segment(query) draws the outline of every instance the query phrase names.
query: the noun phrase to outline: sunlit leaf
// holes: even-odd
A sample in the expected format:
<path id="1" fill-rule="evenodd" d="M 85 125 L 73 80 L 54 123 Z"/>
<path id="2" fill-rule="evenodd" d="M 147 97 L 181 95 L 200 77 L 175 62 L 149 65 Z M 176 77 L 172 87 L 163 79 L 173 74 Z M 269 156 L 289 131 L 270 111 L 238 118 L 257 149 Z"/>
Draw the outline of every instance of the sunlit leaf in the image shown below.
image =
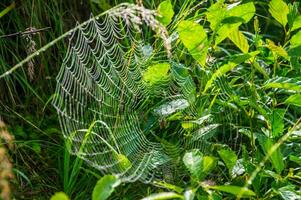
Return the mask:
<path id="1" fill-rule="evenodd" d="M 210 26 L 212 30 L 215 30 L 220 24 L 226 15 L 227 10 L 224 4 L 224 0 L 219 0 L 214 4 L 209 7 L 206 13 L 207 19 L 210 23 Z"/>
<path id="2" fill-rule="evenodd" d="M 289 9 L 287 4 L 282 0 L 271 0 L 269 4 L 269 11 L 272 16 L 284 27 L 285 27 L 288 21 L 287 18 L 288 12 L 289 14 Z"/>
<path id="3" fill-rule="evenodd" d="M 235 152 L 230 149 L 222 149 L 218 151 L 219 156 L 220 156 L 228 169 L 231 175 L 232 170 L 236 163 L 237 159 L 237 154 L 236 156 Z"/>
<path id="4" fill-rule="evenodd" d="M 243 34 L 242 32 L 237 29 L 235 30 L 229 35 L 229 39 L 244 53 L 248 53 L 249 47 L 249 46 L 248 42 L 246 38 Z"/>
<path id="5" fill-rule="evenodd" d="M 69 200 L 69 197 L 63 192 L 58 192 L 54 194 L 50 199 L 51 200 Z"/>
<path id="6" fill-rule="evenodd" d="M 268 89 L 273 88 L 289 90 L 294 91 L 301 92 L 301 81 L 295 80 L 297 79 L 282 77 L 278 77 L 271 79 L 266 82 L 264 86 L 264 89 Z"/>
<path id="7" fill-rule="evenodd" d="M 143 74 L 143 80 L 149 85 L 153 85 L 161 81 L 163 81 L 169 78 L 169 74 L 168 73 L 170 68 L 170 64 L 168 63 L 160 63 L 153 65 L 147 68 L 147 69 Z"/>
<path id="8" fill-rule="evenodd" d="M 271 116 L 270 120 L 272 131 L 272 136 L 276 138 L 280 137 L 282 135 L 284 128 L 284 124 L 283 119 L 286 111 L 283 109 L 274 109 Z"/>
<path id="9" fill-rule="evenodd" d="M 273 41 L 269 40 L 266 41 L 268 42 L 267 46 L 272 52 L 279 56 L 281 56 L 285 58 L 289 57 L 288 56 L 288 54 L 284 48 L 280 46 L 275 45 L 275 43 Z"/>
<path id="10" fill-rule="evenodd" d="M 296 95 L 291 95 L 290 97 L 286 99 L 285 103 L 287 104 L 294 105 L 300 107 L 301 107 L 301 94 L 294 94 Z"/>
<path id="11" fill-rule="evenodd" d="M 290 31 L 294 31 L 291 29 L 293 28 L 293 24 L 297 17 L 298 17 L 299 13 L 298 8 L 299 10 L 299 3 L 297 2 L 292 3 L 294 4 L 289 3 L 288 5 L 289 9 L 289 14 L 287 16 L 289 28 L 292 30 Z"/>
<path id="12" fill-rule="evenodd" d="M 256 10 L 253 2 L 249 2 L 249 3 L 242 4 L 234 7 L 227 12 L 227 15 L 222 22 L 223 24 L 217 32 L 217 36 L 215 42 L 216 45 L 223 41 L 223 40 L 231 35 L 233 31 L 238 30 L 238 27 L 243 23 L 247 23 L 254 15 Z"/>
<path id="13" fill-rule="evenodd" d="M 279 148 L 273 152 L 270 156 L 269 159 L 271 162 L 273 166 L 279 175 L 281 173 L 285 166 L 284 165 L 283 156 Z M 260 144 L 262 148 L 266 155 L 270 153 L 269 152 L 272 148 L 274 144 L 274 143 L 273 139 L 269 138 L 265 137 L 267 136 L 260 135 L 260 137 L 258 137 L 259 141 Z"/>
<path id="14" fill-rule="evenodd" d="M 189 106 L 189 102 L 185 99 L 177 99 L 169 102 L 165 103 L 161 105 L 155 109 L 154 110 L 155 113 L 162 116 L 167 116 L 174 113 L 178 111 L 180 111 L 188 107 Z"/>
<path id="15" fill-rule="evenodd" d="M 186 190 L 184 193 L 184 200 L 194 200 L 195 196 L 195 190 L 191 189 L 190 190 Z"/>
<path id="16" fill-rule="evenodd" d="M 92 196 L 92 200 L 106 200 L 113 192 L 116 187 L 121 183 L 119 179 L 115 176 L 111 175 L 106 175 L 100 179 L 96 184 L 93 190 Z"/>
<path id="17" fill-rule="evenodd" d="M 278 189 L 277 190 L 277 191 L 282 198 L 282 199 L 287 200 L 301 200 L 301 194 L 300 196 L 296 190 L 295 191 L 295 186 L 291 185 L 287 185 Z"/>
<path id="18" fill-rule="evenodd" d="M 203 156 L 203 155 L 199 150 L 195 149 L 191 151 L 184 154 L 183 161 L 185 165 L 189 171 L 192 175 L 192 177 L 196 178 L 197 180 L 201 180 L 207 176 L 209 172 L 213 170 L 215 168 L 216 164 L 217 163 L 216 158 L 208 156 Z"/>
<path id="19" fill-rule="evenodd" d="M 301 31 L 299 31 L 299 32 L 293 35 L 290 41 L 291 45 L 291 47 L 294 47 L 301 46 Z"/>
<path id="20" fill-rule="evenodd" d="M 296 18 L 295 19 L 293 23 L 293 25 L 291 29 L 291 31 L 297 30 L 297 29 L 301 28 L 301 15 Z"/>
<path id="21" fill-rule="evenodd" d="M 216 71 L 214 73 L 210 79 L 207 83 L 204 89 L 204 93 L 210 88 L 215 80 L 225 74 L 230 71 L 238 65 L 259 54 L 259 52 L 257 51 L 241 55 L 237 57 L 237 58 L 232 61 L 230 61 L 226 64 L 222 66 Z"/>
<path id="22" fill-rule="evenodd" d="M 237 186 L 229 185 L 222 185 L 218 186 L 210 186 L 209 188 L 211 189 L 220 191 L 232 194 L 236 196 L 241 195 L 243 197 L 247 197 L 256 196 L 256 194 L 251 190 L 250 189 Z"/>
<path id="23" fill-rule="evenodd" d="M 247 2 L 249 3 L 242 4 L 234 7 L 228 11 L 228 15 L 231 17 L 235 17 L 240 18 L 243 20 L 243 23 L 246 23 L 250 21 L 253 17 L 256 11 L 256 10 L 255 6 L 253 2 Z"/>
<path id="24" fill-rule="evenodd" d="M 173 192 L 161 192 L 163 193 L 159 193 L 153 194 L 149 196 L 142 199 L 143 200 L 158 200 L 173 199 L 184 199 L 183 196 Z"/>
<path id="25" fill-rule="evenodd" d="M 180 40 L 182 41 L 184 45 L 195 60 L 197 60 L 200 65 L 205 66 L 206 62 L 206 57 L 208 48 L 207 45 L 207 35 L 203 27 L 199 24 L 195 22 L 191 21 L 181 21 L 178 26 L 177 29 L 179 33 Z"/>
<path id="26" fill-rule="evenodd" d="M 172 18 L 174 14 L 173 7 L 170 0 L 165 0 L 167 1 L 164 1 L 160 3 L 158 9 L 157 9 L 158 11 L 159 16 L 160 14 L 159 20 L 163 25 L 167 26 L 172 20 Z"/>

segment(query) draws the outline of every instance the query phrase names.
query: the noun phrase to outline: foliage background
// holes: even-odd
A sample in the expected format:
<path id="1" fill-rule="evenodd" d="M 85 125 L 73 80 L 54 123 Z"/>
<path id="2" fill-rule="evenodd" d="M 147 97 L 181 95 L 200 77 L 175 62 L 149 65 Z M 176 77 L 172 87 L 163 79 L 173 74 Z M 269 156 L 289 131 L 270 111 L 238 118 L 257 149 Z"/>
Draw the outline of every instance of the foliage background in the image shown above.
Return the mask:
<path id="1" fill-rule="evenodd" d="M 15 178 L 12 182 L 13 195 L 17 199 L 47 199 L 57 191 L 63 191 L 68 194 L 71 199 L 89 199 L 94 186 L 101 175 L 76 157 L 69 155 L 60 131 L 56 113 L 50 103 L 55 87 L 55 79 L 63 59 L 66 49 L 67 41 L 60 41 L 53 47 L 32 60 L 34 72 L 30 72 L 30 63 L 17 70 L 11 75 L 0 80 L 0 116 L 8 126 L 9 132 L 15 136 L 15 149 L 10 152 Z M 121 1 L 89 0 L 66 1 L 62 0 L 24 0 L 15 2 L 15 7 L 8 13 L 0 18 L 0 36 L 25 30 L 30 27 L 40 28 L 49 27 L 51 28 L 31 37 L 32 43 L 21 37 L 14 37 L 0 38 L 0 75 L 6 71 L 36 49 L 41 47 L 75 26 L 76 22 L 82 22 L 90 17 L 90 13 L 97 14 L 106 10 L 122 2 Z M 268 110 L 275 108 L 286 109 L 284 130 L 288 130 L 300 117 L 301 111 L 299 106 L 288 107 L 283 104 L 288 95 L 272 90 L 266 93 L 260 89 L 267 79 L 262 74 L 253 72 L 248 67 L 242 67 L 242 70 L 234 71 L 228 79 L 221 79 L 222 86 L 232 91 L 238 96 L 248 98 L 250 104 L 243 102 L 235 102 L 235 94 L 231 101 L 220 101 L 213 111 L 217 122 L 225 124 L 235 118 L 236 122 L 241 128 L 246 127 L 261 133 L 261 128 L 267 126 L 263 123 L 259 125 L 253 117 L 258 111 L 256 104 L 267 104 L 267 94 L 271 99 Z M 283 45 L 288 41 L 287 34 L 271 15 L 268 10 L 269 0 L 255 1 L 261 32 L 259 37 L 254 36 L 254 19 L 249 23 L 242 26 L 244 33 L 248 36 L 251 48 L 261 51 L 261 57 L 268 73 L 268 79 L 278 76 L 292 78 L 300 81 L 300 67 L 292 66 L 291 60 L 284 59 L 280 56 L 275 57 L 277 50 L 265 47 L 259 48 L 261 40 L 267 43 L 265 39 L 273 40 L 275 44 Z M 255 192 L 267 194 L 261 198 L 277 198 L 279 188 L 293 185 L 293 189 L 287 190 L 296 193 L 300 193 L 300 160 L 293 162 L 288 157 L 293 155 L 300 159 L 300 138 L 290 139 L 282 148 L 286 164 L 284 172 L 279 174 L 270 164 L 256 181 L 261 182 L 260 189 Z M 138 199 L 155 192 L 165 191 L 164 189 L 138 183 L 123 185 L 114 193 L 112 199 Z M 225 40 L 220 46 L 221 50 L 217 50 L 214 55 L 220 63 L 227 61 L 228 57 L 239 53 L 238 49 L 229 40 Z M 254 151 L 249 154 L 255 162 L 249 166 L 253 170 L 265 153 L 257 140 L 256 145 L 245 138 L 241 140 L 249 147 L 253 147 Z M 187 11 L 199 2 L 179 0 L 172 2 L 176 13 L 182 10 Z M 233 182 L 239 185 L 245 180 L 248 175 L 240 177 L 236 180 L 232 180 L 226 175 L 218 177 L 212 175 L 213 179 L 222 182 Z M 181 62 L 187 65 L 195 66 L 195 63 L 187 51 L 183 50 L 179 57 Z M 208 1 L 193 15 L 188 15 L 189 19 L 197 19 L 203 17 L 202 12 L 206 10 L 213 1 Z M 149 0 L 143 2 L 144 6 L 151 9 L 157 9 L 160 1 Z M 0 2 L 0 10 L 4 9 L 14 1 L 5 0 Z M 233 148 L 235 144 L 228 144 L 235 150 L 237 155 L 242 158 L 242 150 Z M 214 97 L 214 92 L 205 97 L 210 102 Z M 252 100 L 257 89 L 260 97 Z M 219 168 L 216 173 L 228 173 Z M 277 63 L 277 71 L 273 73 L 275 63 Z M 234 105 L 240 107 L 236 110 L 230 107 Z M 223 114 L 219 116 L 220 110 L 224 106 Z M 227 84 L 227 80 L 233 80 L 233 84 Z M 207 73 L 213 73 L 217 66 Z M 216 138 L 217 144 L 219 140 L 226 138 Z M 244 77 L 237 82 L 237 77 Z M 224 126 L 225 130 L 232 128 Z M 216 151 L 214 156 L 219 157 Z M 200 81 L 202 85 L 206 85 Z"/>

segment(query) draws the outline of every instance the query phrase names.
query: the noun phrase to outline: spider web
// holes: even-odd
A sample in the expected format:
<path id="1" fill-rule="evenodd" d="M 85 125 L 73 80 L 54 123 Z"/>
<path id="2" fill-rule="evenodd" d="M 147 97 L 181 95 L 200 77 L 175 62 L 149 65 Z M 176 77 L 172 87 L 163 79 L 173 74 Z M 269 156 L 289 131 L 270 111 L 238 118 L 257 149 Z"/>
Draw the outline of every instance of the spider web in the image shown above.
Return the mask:
<path id="1" fill-rule="evenodd" d="M 148 45 L 141 30 L 153 26 L 157 26 L 154 12 L 135 5 L 124 5 L 111 11 L 100 19 L 91 18 L 92 20 L 73 33 L 69 40 L 69 46 L 60 71 L 57 77 L 57 84 L 56 93 L 53 104 L 57 111 L 64 138 L 70 142 L 70 151 L 83 159 L 92 166 L 104 172 L 118 175 L 124 182 L 132 182 L 138 180 L 147 183 L 155 179 L 161 179 L 171 176 L 173 166 L 172 158 L 177 153 L 173 145 L 164 145 L 157 141 L 152 141 L 152 125 L 146 126 L 149 109 L 158 120 L 180 111 L 184 115 L 193 117 L 195 112 L 195 103 L 191 96 L 195 87 L 191 77 L 182 73 L 186 68 L 182 65 L 171 62 L 166 51 L 153 51 L 150 56 L 145 55 L 143 48 Z M 171 63 L 170 78 L 152 87 L 147 86 L 143 80 L 143 73 L 151 63 L 159 63 L 164 61 Z M 178 142 L 193 148 L 200 145 L 200 137 L 193 142 L 182 141 Z M 161 105 L 149 106 L 149 99 L 160 98 Z M 185 131 L 179 127 L 176 134 L 183 135 Z"/>

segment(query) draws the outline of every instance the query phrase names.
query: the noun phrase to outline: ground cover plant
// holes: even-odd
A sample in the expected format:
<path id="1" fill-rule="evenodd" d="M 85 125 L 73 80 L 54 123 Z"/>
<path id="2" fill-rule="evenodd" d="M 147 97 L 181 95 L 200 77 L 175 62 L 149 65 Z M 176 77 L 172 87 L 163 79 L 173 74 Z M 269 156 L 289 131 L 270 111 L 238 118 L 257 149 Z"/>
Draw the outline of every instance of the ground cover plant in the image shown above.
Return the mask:
<path id="1" fill-rule="evenodd" d="M 244 0 L 240 1 L 212 0 L 119 1 L 109 2 L 100 0 L 72 1 L 1 1 L 0 24 L 1 37 L 0 98 L 0 111 L 1 161 L 0 165 L 1 177 L 1 199 L 50 199 L 55 200 L 78 199 L 186 199 L 301 199 L 301 4 L 297 1 L 273 0 Z"/>

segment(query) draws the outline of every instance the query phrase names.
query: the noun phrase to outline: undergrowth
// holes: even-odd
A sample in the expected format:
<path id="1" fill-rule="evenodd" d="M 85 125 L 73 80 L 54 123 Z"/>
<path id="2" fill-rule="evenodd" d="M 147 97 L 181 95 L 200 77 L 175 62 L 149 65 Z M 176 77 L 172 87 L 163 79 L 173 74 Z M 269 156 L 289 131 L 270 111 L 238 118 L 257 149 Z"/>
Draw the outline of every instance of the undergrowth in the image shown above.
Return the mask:
<path id="1" fill-rule="evenodd" d="M 171 59 L 165 58 L 164 62 L 148 62 L 143 70 L 143 79 L 153 92 L 164 91 L 165 85 L 175 71 L 187 80 L 189 87 L 185 87 L 189 92 L 185 99 L 196 108 L 190 117 L 171 101 L 166 103 L 174 110 L 158 120 L 150 112 L 162 107 L 161 96 L 152 95 L 145 103 L 147 111 L 144 117 L 157 126 L 149 128 L 147 123 L 141 122 L 145 129 L 145 135 L 153 141 L 159 142 L 171 157 L 174 168 L 169 178 L 154 180 L 149 184 L 139 182 L 123 183 L 115 173 L 100 171 L 94 168 L 77 156 L 70 153 L 71 141 L 63 137 L 57 114 L 50 103 L 55 97 L 56 78 L 66 53 L 68 41 L 67 37 L 52 44 L 50 42 L 77 26 L 76 21 L 81 23 L 90 18 L 90 13 L 97 15 L 112 8 L 122 2 L 116 1 L 112 3 L 103 0 L 79 1 L 27 1 L 0 2 L 1 9 L 10 8 L 0 15 L 0 34 L 7 36 L 0 38 L 0 76 L 10 70 L 27 56 L 34 55 L 31 59 L 0 79 L 0 115 L 8 127 L 9 132 L 14 135 L 14 148 L 9 150 L 12 158 L 14 178 L 10 180 L 12 197 L 16 199 L 48 199 L 56 192 L 52 199 L 186 199 L 301 199 L 301 135 L 300 131 L 301 101 L 301 4 L 296 1 L 270 0 L 232 1 L 193 1 L 174 0 L 137 2 L 140 6 L 157 11 L 159 15 L 157 18 L 173 40 L 171 52 Z M 152 46 L 149 53 L 165 51 L 164 42 L 152 29 L 144 28 L 143 35 Z M 48 28 L 42 31 L 27 35 L 23 32 L 41 28 Z M 117 154 L 122 158 L 122 162 L 129 162 L 125 155 Z M 46 51 L 38 50 L 50 44 Z M 12 33 L 19 33 L 13 36 L 8 36 Z"/>

